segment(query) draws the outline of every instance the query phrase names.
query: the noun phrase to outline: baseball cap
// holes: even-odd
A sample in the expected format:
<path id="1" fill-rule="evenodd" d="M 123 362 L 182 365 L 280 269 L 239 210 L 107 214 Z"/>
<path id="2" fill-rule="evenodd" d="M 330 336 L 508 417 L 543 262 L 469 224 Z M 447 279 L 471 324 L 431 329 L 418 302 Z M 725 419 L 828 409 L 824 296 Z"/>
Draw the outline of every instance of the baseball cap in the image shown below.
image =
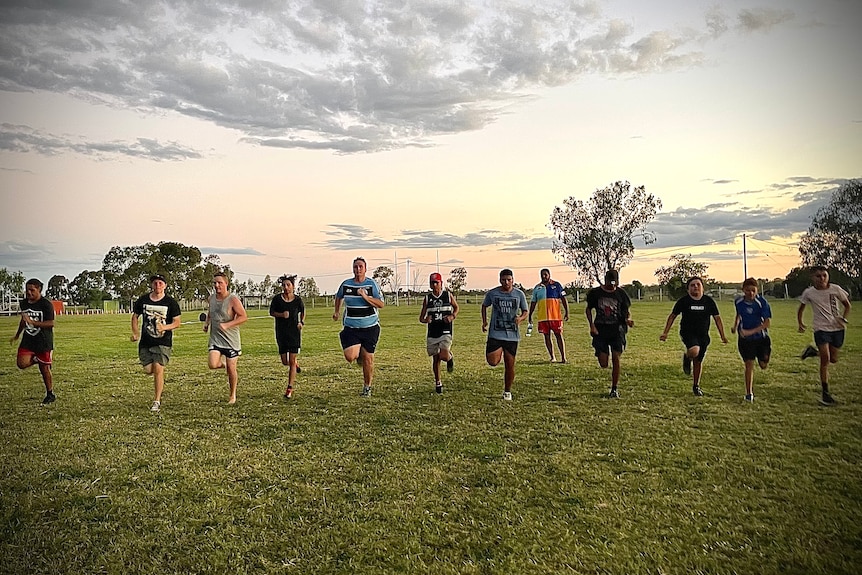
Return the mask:
<path id="1" fill-rule="evenodd" d="M 435 273 L 430 274 L 430 282 L 438 282 L 438 281 L 442 283 L 442 278 L 441 274 L 435 272 Z"/>
<path id="2" fill-rule="evenodd" d="M 606 284 L 613 285 L 619 285 L 619 275 L 617 270 L 611 269 L 606 272 L 605 276 L 605 280 Z"/>
<path id="3" fill-rule="evenodd" d="M 160 274 L 153 274 L 150 278 L 150 283 L 151 283 L 156 280 L 160 280 L 163 282 L 167 283 L 167 281 L 164 275 Z"/>

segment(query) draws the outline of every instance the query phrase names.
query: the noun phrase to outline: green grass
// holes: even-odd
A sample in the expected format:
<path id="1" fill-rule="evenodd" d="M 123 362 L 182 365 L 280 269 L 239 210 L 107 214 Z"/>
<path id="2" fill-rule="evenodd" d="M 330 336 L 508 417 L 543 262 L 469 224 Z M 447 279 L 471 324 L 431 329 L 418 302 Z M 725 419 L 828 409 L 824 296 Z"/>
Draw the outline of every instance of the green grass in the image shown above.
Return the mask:
<path id="1" fill-rule="evenodd" d="M 57 403 L 40 409 L 43 390 L 37 369 L 16 370 L 12 346 L 0 359 L 0 573 L 855 573 L 862 564 L 862 389 L 862 330 L 852 318 L 841 360 L 832 370 L 832 392 L 841 405 L 831 409 L 818 406 L 817 362 L 796 357 L 812 336 L 795 333 L 795 303 L 774 301 L 773 363 L 755 376 L 755 404 L 743 404 L 742 364 L 733 343 L 723 347 L 714 331 L 702 382 L 706 397 L 695 399 L 680 366 L 681 345 L 675 335 L 665 343 L 657 341 L 671 303 L 636 303 L 618 402 L 606 398 L 610 375 L 593 358 L 581 304 L 574 304 L 566 331 L 569 365 L 549 365 L 540 334 L 521 341 L 514 402 L 501 401 L 503 370 L 486 366 L 478 306 L 464 306 L 455 328 L 456 372 L 444 375 L 445 395 L 436 397 L 416 306 L 384 308 L 373 398 L 360 399 L 361 370 L 344 362 L 330 308 L 309 309 L 295 399 L 282 400 L 287 371 L 278 360 L 269 317 L 244 324 L 238 405 L 228 406 L 224 374 L 206 370 L 206 340 L 197 323 L 177 331 L 161 414 L 151 414 L 152 380 L 141 372 L 126 316 L 64 316 L 57 320 L 55 363 Z M 0 319 L 0 337 L 13 335 L 16 319 Z M 719 302 L 728 329 L 733 317 L 731 303 Z"/>

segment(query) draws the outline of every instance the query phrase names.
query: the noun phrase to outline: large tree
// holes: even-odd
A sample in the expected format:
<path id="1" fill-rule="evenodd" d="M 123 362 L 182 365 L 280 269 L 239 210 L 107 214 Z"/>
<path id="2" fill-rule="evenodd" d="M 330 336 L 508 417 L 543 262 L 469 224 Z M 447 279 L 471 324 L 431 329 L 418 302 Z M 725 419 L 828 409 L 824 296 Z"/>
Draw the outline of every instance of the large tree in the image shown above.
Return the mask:
<path id="1" fill-rule="evenodd" d="M 123 300 L 129 300 L 149 290 L 149 277 L 156 273 L 164 274 L 167 279 L 167 289 L 170 294 L 178 299 L 204 299 L 208 295 L 213 273 L 218 270 L 224 270 L 230 280 L 233 275 L 228 268 L 221 268 L 218 256 L 214 254 L 202 259 L 200 249 L 175 242 L 161 242 L 157 244 L 148 243 L 140 246 L 113 246 L 104 257 L 102 268 L 107 288 Z"/>
<path id="2" fill-rule="evenodd" d="M 818 210 L 813 217 L 808 232 L 801 238 L 799 249 L 804 266 L 820 265 L 843 272 L 853 283 L 851 287 L 855 297 L 862 297 L 862 180 L 851 179 L 834 192 L 829 203 Z"/>
<path id="3" fill-rule="evenodd" d="M 7 294 L 9 297 L 18 298 L 23 294 L 25 280 L 22 271 L 12 272 L 9 271 L 4 267 L 0 269 L 0 293 Z"/>
<path id="4" fill-rule="evenodd" d="M 662 266 L 655 270 L 655 274 L 659 284 L 667 289 L 669 294 L 673 297 L 681 297 L 687 293 L 686 286 L 687 281 L 692 277 L 700 277 L 705 287 L 710 280 L 706 275 L 709 265 L 693 260 L 690 255 L 680 254 L 675 254 L 670 257 L 671 265 L 667 266 Z"/>
<path id="5" fill-rule="evenodd" d="M 644 186 L 632 187 L 628 181 L 619 181 L 596 191 L 586 203 L 572 196 L 565 200 L 563 206 L 554 207 L 548 227 L 554 232 L 552 254 L 577 271 L 579 275 L 589 283 L 601 283 L 606 270 L 624 268 L 632 259 L 634 252 L 633 237 L 641 237 L 647 245 L 656 240 L 645 228 L 662 207 L 661 200 L 646 191 Z"/>
<path id="6" fill-rule="evenodd" d="M 319 296 L 320 294 L 319 289 L 314 278 L 312 277 L 303 277 L 298 280 L 297 291 L 301 298 L 307 299 Z"/>
<path id="7" fill-rule="evenodd" d="M 68 297 L 68 287 L 69 281 L 64 275 L 55 275 L 50 278 L 47 285 L 45 294 L 46 298 L 53 300 L 66 300 Z"/>
<path id="8" fill-rule="evenodd" d="M 84 305 L 90 308 L 97 309 L 101 309 L 104 301 L 112 298 L 107 291 L 103 273 L 99 270 L 90 271 L 85 270 L 80 273 L 69 283 L 68 288 L 70 302 L 74 305 Z"/>
<path id="9" fill-rule="evenodd" d="M 451 270 L 447 283 L 449 290 L 456 294 L 464 289 L 467 284 L 467 270 L 463 267 L 458 267 Z"/>

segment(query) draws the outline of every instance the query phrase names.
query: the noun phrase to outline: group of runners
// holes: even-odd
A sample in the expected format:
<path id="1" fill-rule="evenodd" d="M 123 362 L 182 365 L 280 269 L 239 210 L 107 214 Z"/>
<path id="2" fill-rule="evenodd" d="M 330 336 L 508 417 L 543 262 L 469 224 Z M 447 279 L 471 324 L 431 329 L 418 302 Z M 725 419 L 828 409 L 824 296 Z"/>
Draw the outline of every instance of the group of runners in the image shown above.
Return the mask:
<path id="1" fill-rule="evenodd" d="M 486 292 L 481 307 L 482 329 L 487 334 L 486 361 L 491 366 L 504 365 L 503 399 L 511 402 L 521 325 L 527 320 L 531 334 L 534 316 L 552 363 L 557 361 L 553 343 L 556 339 L 560 363 L 567 363 L 562 323 L 570 318 L 565 290 L 544 268 L 540 272 L 540 283 L 533 288 L 529 306 L 524 292 L 515 286 L 512 269 L 502 269 L 499 275 L 500 285 Z M 375 354 L 380 335 L 379 311 L 386 304 L 377 282 L 366 276 L 367 263 L 361 256 L 352 262 L 353 276 L 343 281 L 336 292 L 333 321 L 342 320 L 340 339 L 345 361 L 359 363 L 363 373 L 362 397 L 372 396 Z M 138 353 L 143 370 L 154 377 L 154 396 L 151 411 L 160 412 L 165 372 L 172 350 L 172 332 L 182 324 L 179 302 L 165 293 L 167 282 L 162 274 L 150 276 L 150 292 L 134 301 L 131 319 L 131 340 L 139 342 Z M 803 312 L 808 305 L 813 309 L 814 346 L 807 346 L 800 358 L 820 358 L 821 403 L 828 406 L 836 404 L 829 391 L 829 364 L 837 362 L 851 306 L 847 291 L 830 282 L 826 267 L 812 267 L 813 284 L 800 295 L 797 316 L 799 332 L 804 332 Z M 617 270 L 607 270 L 603 284 L 587 292 L 585 313 L 595 355 L 601 368 L 611 367 L 610 398 L 620 398 L 618 385 L 628 329 L 633 327 L 630 298 L 620 286 Z M 687 294 L 675 302 L 659 339 L 665 342 L 676 318 L 680 317 L 680 337 L 685 347 L 682 358 L 683 371 L 692 378 L 692 393 L 700 397 L 704 358 L 710 343 L 710 325 L 714 322 L 723 343 L 728 342 L 716 302 L 705 293 L 702 278 L 692 277 L 686 284 Z M 229 389 L 228 404 L 237 402 L 237 362 L 242 350 L 239 326 L 249 319 L 240 298 L 228 291 L 228 277 L 216 272 L 206 314 L 202 314 L 203 331 L 208 333 L 208 368 L 225 370 Z M 46 390 L 43 406 L 55 401 L 52 371 L 54 305 L 41 295 L 43 284 L 37 279 L 27 280 L 18 331 L 10 340 L 13 344 L 22 334 L 16 364 L 21 370 L 38 364 Z M 736 314 L 730 332 L 738 334 L 738 350 L 745 367 L 745 401 L 752 402 L 754 365 L 766 370 L 771 356 L 771 342 L 768 332 L 772 315 L 768 301 L 758 293 L 757 281 L 749 277 L 742 285 L 743 294 L 734 301 Z M 441 274 L 431 273 L 418 320 L 427 325 L 426 350 L 431 359 L 435 393 L 443 394 L 441 364 L 445 363 L 447 372 L 454 371 L 453 324 L 460 310 L 454 294 L 444 288 Z M 296 294 L 295 275 L 278 278 L 283 291 L 272 298 L 268 314 L 275 319 L 275 335 L 281 362 L 289 368 L 284 398 L 293 398 L 305 316 L 303 300 Z"/>

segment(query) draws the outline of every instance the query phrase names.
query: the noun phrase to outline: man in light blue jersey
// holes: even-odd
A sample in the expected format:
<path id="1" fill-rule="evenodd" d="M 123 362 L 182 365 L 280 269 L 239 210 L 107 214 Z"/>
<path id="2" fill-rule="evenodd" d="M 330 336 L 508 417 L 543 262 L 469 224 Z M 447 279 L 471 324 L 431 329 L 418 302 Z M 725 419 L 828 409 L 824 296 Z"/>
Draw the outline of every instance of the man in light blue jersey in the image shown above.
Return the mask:
<path id="1" fill-rule="evenodd" d="M 341 315 L 342 302 L 346 308 L 343 318 L 343 329 L 340 333 L 340 339 L 345 359 L 349 362 L 358 361 L 362 364 L 364 384 L 361 396 L 366 397 L 371 396 L 374 365 L 374 356 L 380 333 L 378 309 L 383 308 L 385 304 L 380 289 L 374 280 L 366 277 L 367 264 L 363 258 L 359 257 L 353 261 L 353 277 L 342 282 L 337 291 L 335 301 L 335 310 L 333 314 L 333 320 L 337 321 Z"/>

